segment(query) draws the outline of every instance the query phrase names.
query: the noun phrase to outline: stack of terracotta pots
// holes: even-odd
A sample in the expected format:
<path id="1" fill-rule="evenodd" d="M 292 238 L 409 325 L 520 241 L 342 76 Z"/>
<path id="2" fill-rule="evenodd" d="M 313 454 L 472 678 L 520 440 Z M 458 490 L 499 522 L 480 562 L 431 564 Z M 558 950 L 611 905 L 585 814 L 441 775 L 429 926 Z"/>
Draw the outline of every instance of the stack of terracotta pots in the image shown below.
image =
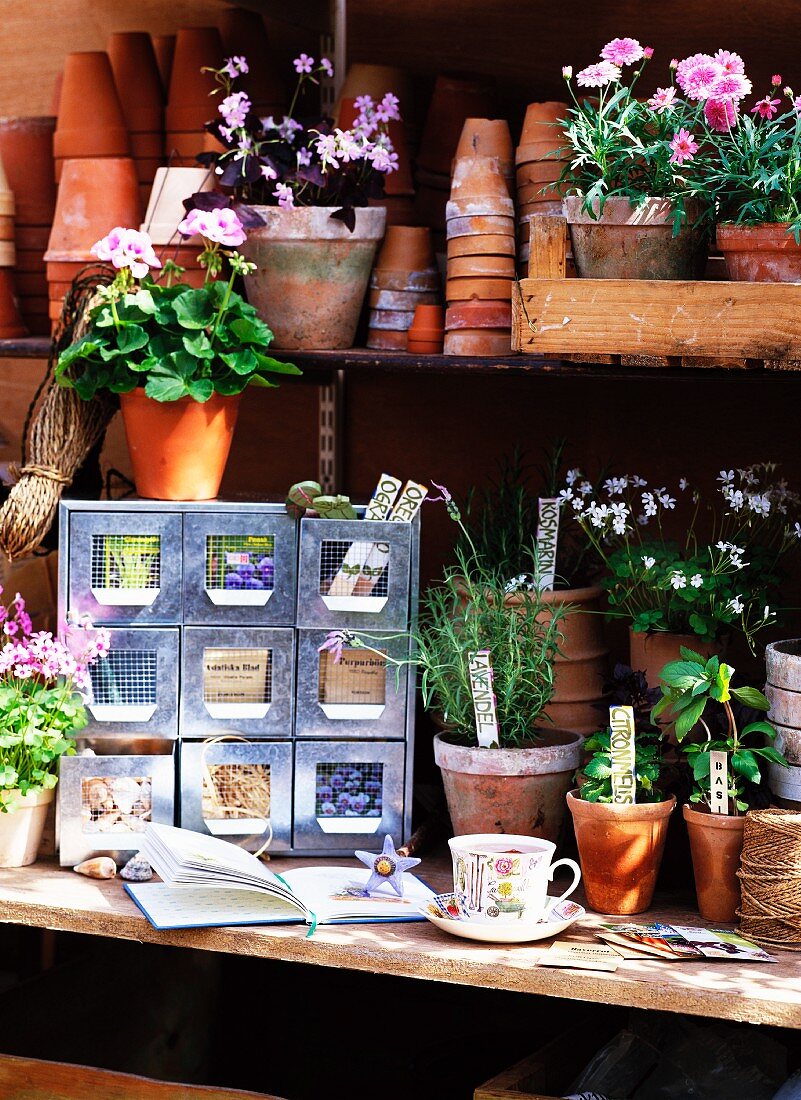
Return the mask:
<path id="1" fill-rule="evenodd" d="M 565 165 L 565 160 L 559 157 L 564 145 L 564 131 L 558 123 L 567 116 L 568 104 L 556 101 L 531 103 L 527 108 L 520 142 L 515 155 L 518 212 L 520 275 L 528 274 L 530 218 L 533 214 L 562 214 L 561 198 L 556 183 Z"/>
<path id="2" fill-rule="evenodd" d="M 440 236 L 445 229 L 445 206 L 448 198 L 452 163 L 466 118 L 487 117 L 491 112 L 491 94 L 486 79 L 482 77 L 440 75 L 437 79 L 423 130 L 417 162 L 417 192 L 415 206 L 417 220 L 433 229 Z M 434 237 L 437 251 L 444 249 L 444 238 Z"/>
<path id="3" fill-rule="evenodd" d="M 169 86 L 176 40 L 176 34 L 151 35 L 152 44 L 158 67 L 163 91 L 163 96 L 165 100 Z"/>
<path id="4" fill-rule="evenodd" d="M 8 186 L 15 196 L 15 235 L 16 257 L 14 269 L 14 281 L 23 320 L 29 332 L 35 335 L 47 335 L 50 330 L 46 268 L 44 259 L 56 202 L 53 156 L 53 134 L 56 118 L 44 116 L 0 119 L 0 157 L 5 168 Z M 0 244 L 0 256 L 5 245 Z"/>
<path id="5" fill-rule="evenodd" d="M 367 347 L 373 349 L 407 351 L 407 334 L 419 305 L 437 305 L 440 281 L 434 258 L 430 231 L 425 227 L 389 226 L 370 281 L 369 302 L 370 309 Z"/>
<path id="6" fill-rule="evenodd" d="M 90 158 L 116 158 L 130 156 L 130 145 L 127 127 L 108 55 L 104 51 L 70 53 L 66 59 L 59 99 L 58 116 L 54 138 L 55 180 L 60 180 L 63 163 L 67 159 Z M 134 98 L 138 90 L 134 87 L 129 94 Z"/>
<path id="7" fill-rule="evenodd" d="M 448 251 L 446 293 L 447 305 L 444 346 L 445 354 L 482 356 L 509 354 L 511 349 L 511 298 L 515 267 L 515 239 L 514 208 L 498 157 L 466 156 L 456 160 L 447 214 L 447 245 Z"/>
<path id="8" fill-rule="evenodd" d="M 210 96 L 216 85 L 213 75 L 203 69 L 220 69 L 224 61 L 224 49 L 219 31 L 214 27 L 180 28 L 177 34 L 165 114 L 165 153 L 170 166 L 196 166 L 197 153 L 223 148 L 204 128 L 207 122 L 217 117 L 218 99 Z"/>
<path id="9" fill-rule="evenodd" d="M 111 35 L 108 42 L 108 54 L 128 131 L 132 155 L 135 162 L 142 200 L 147 201 L 156 171 L 163 163 L 164 147 L 164 111 L 162 83 L 150 35 L 143 32 L 119 32 Z"/>
<path id="10" fill-rule="evenodd" d="M 278 71 L 263 19 L 257 12 L 237 7 L 224 9 L 219 24 L 224 47 L 225 57 L 242 56 L 246 58 L 249 70 L 247 74 L 236 79 L 235 89 L 247 92 L 255 113 L 261 117 L 274 116 L 280 119 L 285 113 L 287 104 L 286 89 Z"/>
<path id="11" fill-rule="evenodd" d="M 15 207 L 14 194 L 10 189 L 0 161 L 0 338 L 7 339 L 25 335 L 26 330 L 18 310 L 13 275 L 13 269 L 15 261 Z"/>
<path id="12" fill-rule="evenodd" d="M 97 261 L 90 251 L 93 244 L 103 237 L 115 226 L 132 227 L 141 223 L 141 206 L 138 182 L 133 160 L 129 157 L 86 159 L 64 160 L 52 228 L 46 254 L 50 317 L 54 326 L 60 315 L 64 297 L 73 282 L 86 265 Z"/>
<path id="13" fill-rule="evenodd" d="M 178 226 L 185 216 L 183 201 L 196 192 L 213 189 L 214 174 L 206 168 L 174 167 L 157 169 L 145 216 L 141 229 L 148 233 L 162 262 L 168 259 L 184 268 L 183 281 L 194 287 L 201 287 L 205 280 L 205 271 L 198 262 L 203 245 L 199 237 L 184 239 L 178 233 Z"/>

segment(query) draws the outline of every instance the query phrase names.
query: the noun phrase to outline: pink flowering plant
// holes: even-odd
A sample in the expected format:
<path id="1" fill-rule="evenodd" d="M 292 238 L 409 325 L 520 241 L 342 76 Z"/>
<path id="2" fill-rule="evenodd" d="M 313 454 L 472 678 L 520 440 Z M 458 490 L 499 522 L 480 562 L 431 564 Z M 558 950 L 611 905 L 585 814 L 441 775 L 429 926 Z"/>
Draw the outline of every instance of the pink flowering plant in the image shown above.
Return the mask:
<path id="1" fill-rule="evenodd" d="M 151 275 L 163 267 L 146 233 L 118 227 L 95 245 L 91 251 L 118 271 L 112 285 L 99 288 L 88 311 L 89 325 L 85 334 L 61 354 L 55 371 L 59 384 L 73 387 L 82 399 L 91 400 L 97 392 L 126 393 L 142 386 L 147 396 L 163 403 L 189 397 L 203 403 L 215 393 L 230 395 L 241 393 L 248 385 L 274 387 L 273 375 L 301 373 L 295 366 L 280 362 L 266 354 L 274 334 L 234 287 L 235 278 L 248 276 L 256 267 L 235 250 L 246 240 L 246 230 L 233 209 L 191 210 L 177 229 L 183 237 L 202 237 L 204 244 L 199 261 L 206 271 L 205 285 L 196 289 L 174 278 L 182 270 L 168 261 L 161 280 Z"/>
<path id="2" fill-rule="evenodd" d="M 74 743 L 70 735 L 87 724 L 82 692 L 90 688 L 89 667 L 108 653 L 109 637 L 106 630 L 94 630 L 87 617 L 69 622 L 63 638 L 57 638 L 47 631 L 34 632 L 23 599 L 18 592 L 9 604 L 0 606 L 0 621 L 5 641 L 0 651 L 0 813 L 13 812 L 20 796 L 56 787 L 58 763 L 61 756 L 74 754 Z"/>
<path id="3" fill-rule="evenodd" d="M 355 224 L 354 209 L 384 195 L 384 178 L 397 168 L 398 160 L 388 130 L 389 123 L 400 119 L 398 98 L 389 92 L 377 103 L 367 94 L 355 100 L 356 119 L 349 129 L 338 128 L 330 118 L 307 117 L 299 111 L 306 93 L 324 77 L 333 77 L 333 66 L 327 58 L 316 60 L 303 52 L 293 61 L 298 80 L 288 114 L 280 118 L 257 116 L 245 91 L 235 91 L 236 78 L 249 70 L 245 57 L 229 58 L 220 70 L 211 69 L 217 82 L 218 117 L 205 127 L 226 147 L 223 153 L 202 153 L 197 159 L 214 167 L 222 187 L 233 193 L 235 202 L 291 208 L 298 206 L 337 207 L 334 215 L 352 230 Z M 205 210 L 230 200 L 218 192 L 204 192 L 193 196 L 194 205 Z M 237 205 L 238 214 L 258 224 L 261 218 Z"/>

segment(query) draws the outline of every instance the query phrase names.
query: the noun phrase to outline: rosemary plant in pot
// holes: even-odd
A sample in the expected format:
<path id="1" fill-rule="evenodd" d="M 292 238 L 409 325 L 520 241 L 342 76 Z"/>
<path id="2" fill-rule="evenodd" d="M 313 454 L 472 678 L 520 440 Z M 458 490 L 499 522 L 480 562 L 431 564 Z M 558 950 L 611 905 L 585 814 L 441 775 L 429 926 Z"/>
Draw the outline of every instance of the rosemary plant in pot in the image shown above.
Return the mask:
<path id="1" fill-rule="evenodd" d="M 563 123 L 567 148 L 559 154 L 568 161 L 559 180 L 579 275 L 594 278 L 690 279 L 698 277 L 703 269 L 712 207 L 698 193 L 697 182 L 704 162 L 692 129 L 700 112 L 699 102 L 678 98 L 675 87 L 661 87 L 645 102 L 635 97 L 635 88 L 654 51 L 632 38 L 615 38 L 603 47 L 599 60 L 576 73 L 574 86 L 572 66 L 562 67 L 572 104 Z"/>
<path id="2" fill-rule="evenodd" d="M 206 270 L 206 283 L 198 289 L 172 280 L 176 267 L 168 262 L 159 282 L 149 273 L 162 267 L 147 234 L 118 227 L 93 247 L 94 254 L 113 265 L 118 272 L 110 287 L 99 287 L 89 311 L 86 333 L 60 355 L 55 374 L 59 384 L 73 387 L 82 399 L 91 400 L 99 390 L 119 395 L 137 491 L 141 497 L 176 500 L 205 500 L 217 495 L 232 441 L 240 397 L 248 385 L 274 387 L 273 375 L 301 373 L 295 366 L 277 361 L 266 354 L 273 335 L 254 309 L 232 288 L 236 277 L 250 275 L 254 267 L 235 250 L 247 238 L 241 222 L 232 210 L 191 211 L 178 229 L 185 236 L 201 235 L 205 245 L 199 261 Z M 227 268 L 227 278 L 217 278 Z"/>
<path id="3" fill-rule="evenodd" d="M 505 582 L 504 606 L 513 611 L 536 599 L 542 606 L 542 615 L 550 615 L 550 608 L 569 608 L 571 613 L 560 618 L 561 640 L 555 656 L 553 694 L 543 714 L 557 727 L 586 735 L 597 729 L 598 705 L 603 695 L 603 682 L 608 672 L 608 651 L 604 637 L 601 603 L 602 590 L 594 581 L 597 568 L 592 560 L 592 550 L 572 514 L 552 503 L 558 499 L 565 441 L 560 440 L 547 450 L 537 472 L 542 494 L 530 491 L 533 470 L 517 450 L 502 461 L 498 476 L 478 501 L 475 492 L 470 494 L 465 521 L 470 541 L 463 537 L 461 547 L 466 554 L 474 550 L 481 565 L 496 572 Z M 539 536 L 557 545 L 553 576 L 543 581 Z M 539 502 L 543 501 L 544 517 L 559 518 L 559 524 L 541 522 Z"/>
<path id="4" fill-rule="evenodd" d="M 733 708 L 738 703 L 757 712 L 766 712 L 770 705 L 764 694 L 751 686 L 731 687 L 734 668 L 714 656 L 706 659 L 691 650 L 682 648 L 679 660 L 668 663 L 660 673 L 662 696 L 652 711 L 654 719 L 664 712 L 675 720 L 675 734 L 692 768 L 693 788 L 689 804 L 682 807 L 689 834 L 699 911 L 706 920 L 735 921 L 740 902 L 740 886 L 737 874 L 742 853 L 745 817 L 762 781 L 762 763 L 787 766 L 784 756 L 770 744 L 776 736 L 771 722 L 761 719 L 740 724 Z M 722 731 L 716 728 L 722 718 Z"/>
<path id="5" fill-rule="evenodd" d="M 294 116 L 304 96 L 322 77 L 334 75 L 332 65 L 325 57 L 318 62 L 304 53 L 293 61 L 299 79 L 288 115 L 281 120 L 257 117 L 245 93 L 233 89 L 245 58 L 232 58 L 215 74 L 222 97 L 218 118 L 207 127 L 222 144 L 225 152 L 204 154 L 199 158 L 215 165 L 219 185 L 247 208 L 255 223 L 243 251 L 259 268 L 249 285 L 248 296 L 275 331 L 277 347 L 287 349 L 338 349 L 352 346 L 377 246 L 384 234 L 386 210 L 369 203 L 383 196 L 385 176 L 397 168 L 398 160 L 388 133 L 388 123 L 399 119 L 398 98 L 389 92 L 377 103 L 367 94 L 355 99 L 357 118 L 350 130 L 337 128 L 329 118 L 302 119 Z M 217 192 L 193 197 L 202 208 L 230 200 Z"/>

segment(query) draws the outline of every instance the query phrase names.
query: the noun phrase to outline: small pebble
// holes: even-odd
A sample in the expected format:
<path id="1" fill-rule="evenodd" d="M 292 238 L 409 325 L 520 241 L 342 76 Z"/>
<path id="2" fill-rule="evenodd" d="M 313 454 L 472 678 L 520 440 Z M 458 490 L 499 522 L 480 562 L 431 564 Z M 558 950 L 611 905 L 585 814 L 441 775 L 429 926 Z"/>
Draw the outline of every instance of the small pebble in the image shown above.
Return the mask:
<path id="1" fill-rule="evenodd" d="M 105 856 L 100 857 L 96 857 L 83 861 L 74 867 L 74 871 L 85 876 L 98 879 L 111 879 L 116 876 L 117 870 L 115 861 L 111 857 Z"/>
<path id="2" fill-rule="evenodd" d="M 128 881 L 139 882 L 151 880 L 153 873 L 152 868 L 148 861 L 139 855 L 135 855 L 127 862 L 120 872 L 120 877 Z"/>

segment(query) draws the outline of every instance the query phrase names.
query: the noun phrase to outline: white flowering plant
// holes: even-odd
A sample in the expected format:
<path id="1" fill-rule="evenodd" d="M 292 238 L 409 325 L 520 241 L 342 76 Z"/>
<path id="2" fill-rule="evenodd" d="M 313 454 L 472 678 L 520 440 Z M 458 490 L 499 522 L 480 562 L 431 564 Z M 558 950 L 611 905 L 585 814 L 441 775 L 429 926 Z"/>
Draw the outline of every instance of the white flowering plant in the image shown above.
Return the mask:
<path id="1" fill-rule="evenodd" d="M 579 469 L 570 470 L 560 497 L 562 507 L 570 509 L 605 568 L 604 584 L 611 614 L 628 618 L 636 632 L 662 631 L 690 634 L 707 643 L 739 628 L 753 649 L 754 634 L 777 619 L 775 600 L 780 579 L 780 558 L 797 546 L 801 537 L 801 499 L 778 475 L 775 463 L 759 463 L 740 470 L 720 470 L 713 502 L 704 504 L 701 493 L 681 477 L 675 490 L 651 486 L 638 474 L 607 478 L 601 493 L 596 494 Z M 683 541 L 672 538 L 671 531 L 683 528 Z"/>

